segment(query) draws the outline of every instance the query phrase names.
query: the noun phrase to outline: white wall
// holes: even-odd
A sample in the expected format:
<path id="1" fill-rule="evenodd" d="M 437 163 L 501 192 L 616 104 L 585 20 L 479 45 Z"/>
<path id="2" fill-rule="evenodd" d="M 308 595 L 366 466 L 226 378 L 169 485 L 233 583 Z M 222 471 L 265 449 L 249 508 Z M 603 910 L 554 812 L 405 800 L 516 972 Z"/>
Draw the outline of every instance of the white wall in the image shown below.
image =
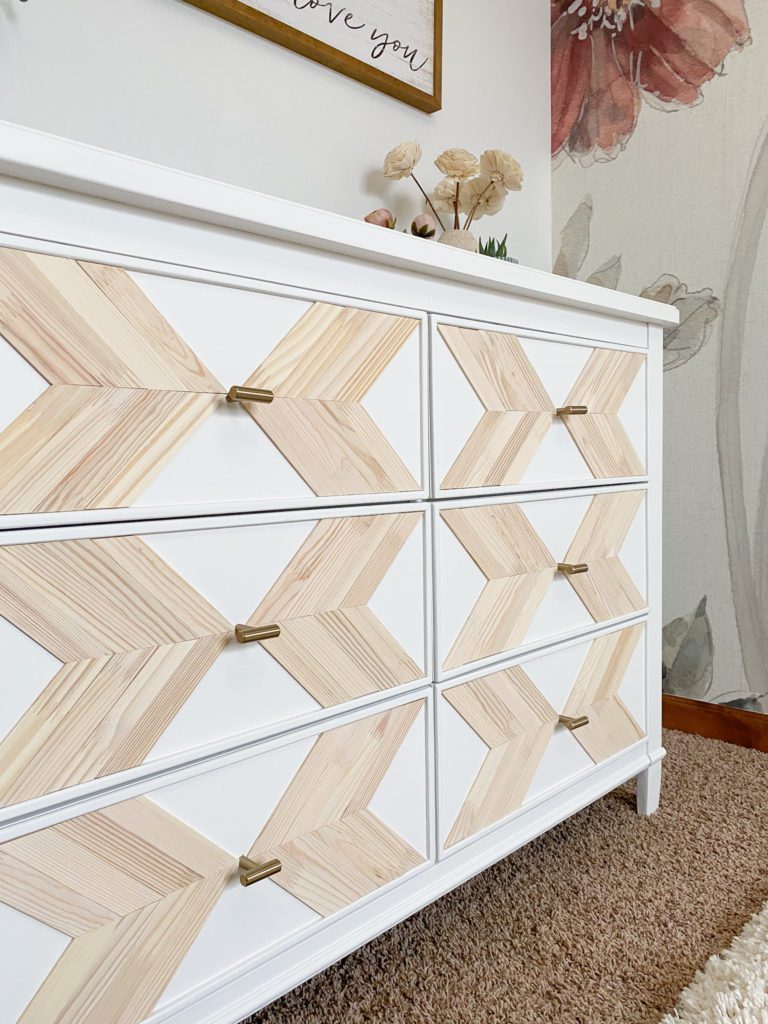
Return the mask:
<path id="1" fill-rule="evenodd" d="M 440 177 L 429 161 L 443 148 L 457 144 L 478 151 L 489 146 L 508 149 L 522 162 L 526 176 L 524 191 L 510 196 L 502 214 L 478 223 L 479 234 L 510 235 L 511 253 L 528 265 L 550 268 L 549 64 L 549 6 L 541 0 L 444 0 L 444 110 L 430 116 L 177 0 L 0 0 L 0 118 L 348 215 L 361 216 L 381 204 L 392 207 L 405 227 L 419 207 L 411 182 L 388 185 L 377 171 L 386 149 L 407 138 L 419 138 L 426 152 L 421 167 L 426 186 Z"/>

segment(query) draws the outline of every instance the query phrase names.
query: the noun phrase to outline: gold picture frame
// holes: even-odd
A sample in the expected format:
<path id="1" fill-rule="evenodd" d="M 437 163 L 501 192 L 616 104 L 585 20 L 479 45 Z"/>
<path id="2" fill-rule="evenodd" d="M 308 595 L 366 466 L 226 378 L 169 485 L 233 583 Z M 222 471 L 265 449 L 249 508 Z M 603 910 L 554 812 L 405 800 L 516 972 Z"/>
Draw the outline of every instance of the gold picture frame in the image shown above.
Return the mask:
<path id="1" fill-rule="evenodd" d="M 442 0 L 421 0 L 434 5 L 432 48 L 431 89 L 427 91 L 324 41 L 239 0 L 185 0 L 194 6 L 268 39 L 358 81 L 428 113 L 441 109 L 442 75 L 442 31 L 443 11 Z M 363 20 L 340 2 L 336 5 L 328 0 L 295 0 L 294 7 L 297 11 L 322 7 L 328 18 L 341 29 L 369 29 L 370 25 L 357 23 Z M 391 47 L 399 47 L 406 60 L 416 51 L 408 49 L 408 43 L 392 37 L 389 33 L 374 26 L 369 37 L 375 43 L 373 50 L 381 50 L 384 36 Z M 401 2 L 404 7 L 412 7 L 414 0 L 392 0 L 394 6 Z"/>

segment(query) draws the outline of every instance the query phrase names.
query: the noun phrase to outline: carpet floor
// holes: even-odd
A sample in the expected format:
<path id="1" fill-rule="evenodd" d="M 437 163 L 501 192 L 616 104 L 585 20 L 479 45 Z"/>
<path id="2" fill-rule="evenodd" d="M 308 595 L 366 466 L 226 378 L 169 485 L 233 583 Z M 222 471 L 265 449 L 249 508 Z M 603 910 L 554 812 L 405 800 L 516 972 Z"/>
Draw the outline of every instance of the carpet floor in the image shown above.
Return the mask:
<path id="1" fill-rule="evenodd" d="M 678 732 L 665 734 L 667 748 L 661 810 L 649 820 L 636 817 L 631 786 L 614 792 L 250 1018 L 243 1024 L 657 1024 L 710 956 L 723 950 L 768 897 L 768 755 Z"/>

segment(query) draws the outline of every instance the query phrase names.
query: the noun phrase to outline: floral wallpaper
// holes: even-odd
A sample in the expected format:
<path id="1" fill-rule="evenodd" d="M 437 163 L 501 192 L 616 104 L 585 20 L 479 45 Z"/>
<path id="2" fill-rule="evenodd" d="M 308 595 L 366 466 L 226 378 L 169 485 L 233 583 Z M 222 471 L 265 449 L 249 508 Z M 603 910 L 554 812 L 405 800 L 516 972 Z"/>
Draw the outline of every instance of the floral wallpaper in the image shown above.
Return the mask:
<path id="1" fill-rule="evenodd" d="M 554 272 L 674 303 L 681 312 L 681 325 L 664 336 L 665 496 L 663 673 L 666 692 L 768 713 L 768 287 L 768 4 L 765 0 L 551 0 Z"/>

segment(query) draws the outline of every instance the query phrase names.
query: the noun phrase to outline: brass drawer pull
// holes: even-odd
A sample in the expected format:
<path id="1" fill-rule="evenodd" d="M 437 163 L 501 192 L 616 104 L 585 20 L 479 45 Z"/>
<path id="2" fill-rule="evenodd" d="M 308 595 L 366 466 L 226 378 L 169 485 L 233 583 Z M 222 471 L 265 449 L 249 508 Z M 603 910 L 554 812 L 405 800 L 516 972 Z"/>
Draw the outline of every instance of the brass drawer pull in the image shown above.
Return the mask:
<path id="1" fill-rule="evenodd" d="M 258 402 L 267 403 L 272 402 L 274 398 L 274 394 L 271 390 L 251 388 L 242 386 L 232 386 L 226 396 L 227 402 Z"/>
<path id="2" fill-rule="evenodd" d="M 573 717 L 562 715 L 559 718 L 559 723 L 565 726 L 570 732 L 589 724 L 589 718 L 585 715 Z"/>
<path id="3" fill-rule="evenodd" d="M 271 876 L 281 871 L 282 866 L 280 861 L 276 859 L 271 860 L 261 863 L 256 862 L 245 856 L 241 856 L 239 860 L 239 866 L 241 870 L 240 879 L 240 884 L 246 887 Z"/>
<path id="4" fill-rule="evenodd" d="M 588 407 L 581 405 L 569 405 L 571 406 L 560 407 L 556 409 L 556 413 L 558 416 L 573 415 L 584 415 L 588 414 Z"/>
<path id="5" fill-rule="evenodd" d="M 264 640 L 280 636 L 280 626 L 276 624 L 272 624 L 263 626 L 252 626 L 244 624 L 237 624 L 235 627 L 235 636 L 238 643 L 247 643 Z"/>
<path id="6" fill-rule="evenodd" d="M 574 564 L 570 563 L 558 563 L 557 570 L 567 575 L 572 575 L 585 573 L 589 571 L 589 566 L 585 563 L 578 563 Z"/>

